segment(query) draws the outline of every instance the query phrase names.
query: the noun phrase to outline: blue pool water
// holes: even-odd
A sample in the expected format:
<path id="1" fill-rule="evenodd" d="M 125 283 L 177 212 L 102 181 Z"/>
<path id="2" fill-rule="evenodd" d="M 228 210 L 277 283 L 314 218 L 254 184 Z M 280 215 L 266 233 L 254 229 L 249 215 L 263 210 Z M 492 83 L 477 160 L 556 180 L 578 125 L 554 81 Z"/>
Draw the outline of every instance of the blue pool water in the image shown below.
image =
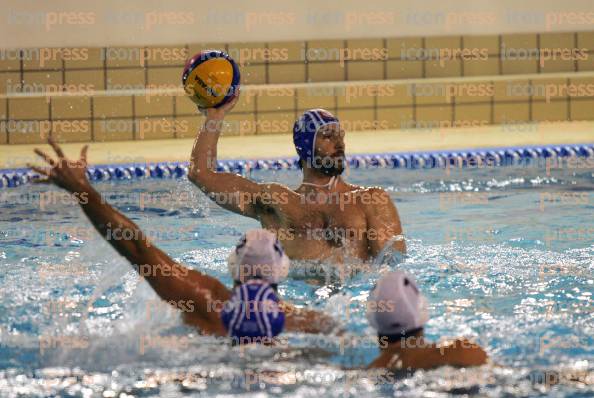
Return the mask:
<path id="1" fill-rule="evenodd" d="M 296 264 L 289 281 L 280 286 L 281 295 L 297 304 L 311 306 L 335 316 L 345 330 L 342 353 L 336 336 L 289 335 L 292 349 L 256 347 L 243 352 L 183 326 L 177 313 L 157 304 L 157 296 L 91 228 L 80 209 L 53 189 L 39 199 L 46 188 L 28 185 L 0 192 L 0 396 L 191 396 L 243 394 L 254 396 L 444 396 L 465 394 L 483 396 L 592 396 L 594 392 L 593 305 L 594 271 L 594 170 L 554 170 L 549 176 L 542 169 L 514 168 L 454 171 L 448 174 L 441 170 L 353 170 L 347 179 L 354 184 L 383 186 L 398 206 L 408 244 L 408 258 L 374 265 L 372 273 L 356 273 L 342 282 L 334 277 L 310 280 L 301 274 L 304 264 Z M 444 368 L 418 373 L 396 382 L 378 382 L 363 372 L 342 369 L 364 366 L 377 355 L 372 332 L 364 317 L 365 300 L 381 271 L 404 268 L 416 277 L 429 302 L 430 319 L 425 332 L 434 340 L 450 336 L 467 336 L 483 345 L 494 363 L 466 371 Z M 103 183 L 94 186 L 153 237 L 157 245 L 182 263 L 232 284 L 225 271 L 227 253 L 245 230 L 259 225 L 253 220 L 237 216 L 216 207 L 185 179 Z M 301 177 L 297 171 L 257 171 L 251 178 L 278 181 L 296 188 Z"/>

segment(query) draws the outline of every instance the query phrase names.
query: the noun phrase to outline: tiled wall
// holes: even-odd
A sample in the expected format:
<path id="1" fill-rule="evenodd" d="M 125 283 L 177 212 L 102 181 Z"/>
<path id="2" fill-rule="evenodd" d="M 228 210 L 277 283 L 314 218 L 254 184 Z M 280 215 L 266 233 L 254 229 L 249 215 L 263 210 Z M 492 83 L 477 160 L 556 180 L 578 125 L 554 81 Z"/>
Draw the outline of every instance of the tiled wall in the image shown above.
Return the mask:
<path id="1" fill-rule="evenodd" d="M 243 91 L 241 102 L 229 117 L 228 134 L 288 133 L 296 117 L 302 110 L 312 107 L 325 107 L 336 112 L 351 130 L 412 127 L 422 128 L 440 121 L 460 124 L 465 120 L 488 123 L 552 120 L 593 120 L 594 94 L 554 96 L 548 100 L 538 95 L 507 95 L 509 82 L 547 85 L 572 84 L 586 86 L 593 83 L 590 71 L 594 71 L 594 32 L 562 33 L 357 40 L 218 44 L 208 43 L 171 47 L 89 49 L 71 49 L 49 55 L 34 49 L 21 49 L 24 59 L 14 59 L 15 53 L 4 52 L 0 56 L 0 115 L 0 144 L 38 143 L 49 128 L 67 141 L 103 141 L 164 138 L 178 138 L 194 136 L 201 119 L 192 104 L 179 90 L 173 95 L 163 95 L 163 90 L 179 89 L 181 72 L 188 56 L 206 48 L 226 49 L 241 64 Z M 454 99 L 439 95 L 415 92 L 424 78 L 452 78 L 434 84 L 491 84 L 493 92 L 482 95 L 466 95 L 458 90 Z M 504 56 L 502 49 L 580 49 L 581 54 L 545 59 L 520 53 L 515 60 Z M 359 80 L 388 80 L 374 91 L 359 84 Z M 467 49 L 481 56 L 447 57 L 448 51 Z M 150 95 L 131 95 L 126 89 L 143 90 L 148 87 L 157 91 Z M 303 86 L 304 82 L 337 82 Z M 440 52 L 447 56 L 437 60 L 434 55 Z M 283 86 L 255 86 L 261 84 L 283 84 Z M 390 95 L 386 95 L 386 87 L 393 87 Z M 72 95 L 52 95 L 59 91 Z"/>
<path id="2" fill-rule="evenodd" d="M 137 54 L 140 48 L 86 48 L 51 56 L 49 60 L 42 60 L 29 48 L 23 62 L 12 56 L 0 57 L 0 94 L 15 90 L 21 81 L 26 85 L 44 84 L 65 85 L 90 85 L 97 90 L 112 89 L 125 86 L 178 84 L 186 58 L 206 48 L 224 49 L 242 63 L 243 84 L 274 84 L 310 82 L 445 77 L 587 71 L 594 71 L 594 32 L 558 33 L 477 36 L 426 37 L 352 40 L 332 40 L 297 42 L 241 43 L 203 43 L 173 47 L 146 47 L 148 53 L 143 59 Z M 581 56 L 558 57 L 540 62 L 539 56 L 525 56 L 525 52 L 505 57 L 503 49 L 553 49 L 557 48 L 584 49 L 588 59 Z M 476 50 L 474 55 L 458 56 L 448 55 L 447 51 L 456 49 Z M 440 50 L 446 51 L 441 61 L 432 56 Z M 339 53 L 347 57 L 341 61 Z"/>
<path id="3" fill-rule="evenodd" d="M 337 114 L 347 131 L 379 129 L 469 127 L 493 124 L 577 120 L 594 120 L 594 73 L 582 73 L 569 77 L 549 77 L 545 75 L 524 75 L 512 78 L 473 79 L 463 78 L 432 81 L 389 81 L 373 83 L 324 83 L 308 85 L 248 86 L 242 91 L 241 99 L 234 110 L 226 119 L 225 134 L 264 134 L 289 133 L 297 116 L 306 109 L 313 107 L 323 107 Z M 65 141 L 115 141 L 120 140 L 194 137 L 202 118 L 182 92 L 178 90 L 177 95 L 127 96 L 62 97 L 40 98 L 13 98 L 1 101 L 3 124 L 2 142 L 12 144 L 41 142 L 51 123 L 53 132 Z M 545 90 L 548 87 L 555 89 L 547 98 Z M 562 87 L 573 87 L 575 91 L 571 93 Z"/>

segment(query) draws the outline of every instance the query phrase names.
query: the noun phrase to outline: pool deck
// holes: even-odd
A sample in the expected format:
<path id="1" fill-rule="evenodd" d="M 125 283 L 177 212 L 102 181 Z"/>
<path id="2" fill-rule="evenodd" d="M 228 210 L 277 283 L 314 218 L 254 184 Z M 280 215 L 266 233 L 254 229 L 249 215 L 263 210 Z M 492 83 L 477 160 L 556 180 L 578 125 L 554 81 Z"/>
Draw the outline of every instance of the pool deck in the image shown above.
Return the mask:
<path id="1" fill-rule="evenodd" d="M 427 130 L 385 130 L 358 132 L 346 132 L 346 154 L 468 149 L 534 145 L 594 143 L 594 122 L 563 122 L 559 123 L 524 124 L 518 125 L 498 125 L 470 128 L 454 128 Z M 90 164 L 150 163 L 166 161 L 188 161 L 193 144 L 193 139 L 177 139 L 171 140 L 126 141 L 118 142 L 90 143 L 89 160 Z M 296 156 L 291 135 L 276 135 L 238 136 L 224 136 L 220 139 L 218 153 L 220 159 L 252 159 Z M 0 145 L 0 169 L 24 167 L 27 163 L 41 164 L 33 153 L 33 148 L 45 145 Z M 64 152 L 73 157 L 77 156 L 83 143 L 63 144 Z"/>

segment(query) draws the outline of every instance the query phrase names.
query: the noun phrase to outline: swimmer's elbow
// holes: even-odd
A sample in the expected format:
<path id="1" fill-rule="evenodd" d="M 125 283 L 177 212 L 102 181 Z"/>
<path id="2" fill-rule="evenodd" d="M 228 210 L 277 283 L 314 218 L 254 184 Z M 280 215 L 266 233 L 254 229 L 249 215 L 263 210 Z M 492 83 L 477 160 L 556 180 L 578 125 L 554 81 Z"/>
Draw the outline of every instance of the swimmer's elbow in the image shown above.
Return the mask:
<path id="1" fill-rule="evenodd" d="M 199 175 L 194 170 L 190 170 L 187 177 L 188 177 L 189 181 L 197 185 L 199 180 Z"/>
<path id="2" fill-rule="evenodd" d="M 188 173 L 188 179 L 192 182 L 196 182 L 201 180 L 201 179 L 205 174 L 204 170 L 199 169 L 201 168 L 195 167 L 191 167 Z"/>
<path id="3" fill-rule="evenodd" d="M 194 184 L 198 186 L 202 189 L 207 185 L 209 180 L 214 173 L 214 172 L 208 169 L 191 168 L 188 174 L 188 179 Z"/>

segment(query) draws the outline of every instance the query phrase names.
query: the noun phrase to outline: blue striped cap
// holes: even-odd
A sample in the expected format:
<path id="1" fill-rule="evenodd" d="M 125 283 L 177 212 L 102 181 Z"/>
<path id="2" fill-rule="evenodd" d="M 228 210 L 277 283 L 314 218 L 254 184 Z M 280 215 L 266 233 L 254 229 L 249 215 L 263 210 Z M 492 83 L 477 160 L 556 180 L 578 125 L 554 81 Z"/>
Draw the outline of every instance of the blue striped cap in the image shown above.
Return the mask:
<path id="1" fill-rule="evenodd" d="M 221 318 L 229 335 L 236 343 L 253 343 L 265 341 L 281 333 L 284 327 L 285 315 L 279 305 L 279 299 L 274 290 L 269 284 L 262 280 L 251 280 L 238 286 L 234 290 L 231 300 L 227 302 L 221 314 Z"/>
<path id="2" fill-rule="evenodd" d="M 293 140 L 299 158 L 306 161 L 313 159 L 315 151 L 314 147 L 316 138 L 316 134 L 320 128 L 330 124 L 338 124 L 339 120 L 327 110 L 323 109 L 311 109 L 303 113 L 299 119 L 295 122 L 293 132 Z"/>

